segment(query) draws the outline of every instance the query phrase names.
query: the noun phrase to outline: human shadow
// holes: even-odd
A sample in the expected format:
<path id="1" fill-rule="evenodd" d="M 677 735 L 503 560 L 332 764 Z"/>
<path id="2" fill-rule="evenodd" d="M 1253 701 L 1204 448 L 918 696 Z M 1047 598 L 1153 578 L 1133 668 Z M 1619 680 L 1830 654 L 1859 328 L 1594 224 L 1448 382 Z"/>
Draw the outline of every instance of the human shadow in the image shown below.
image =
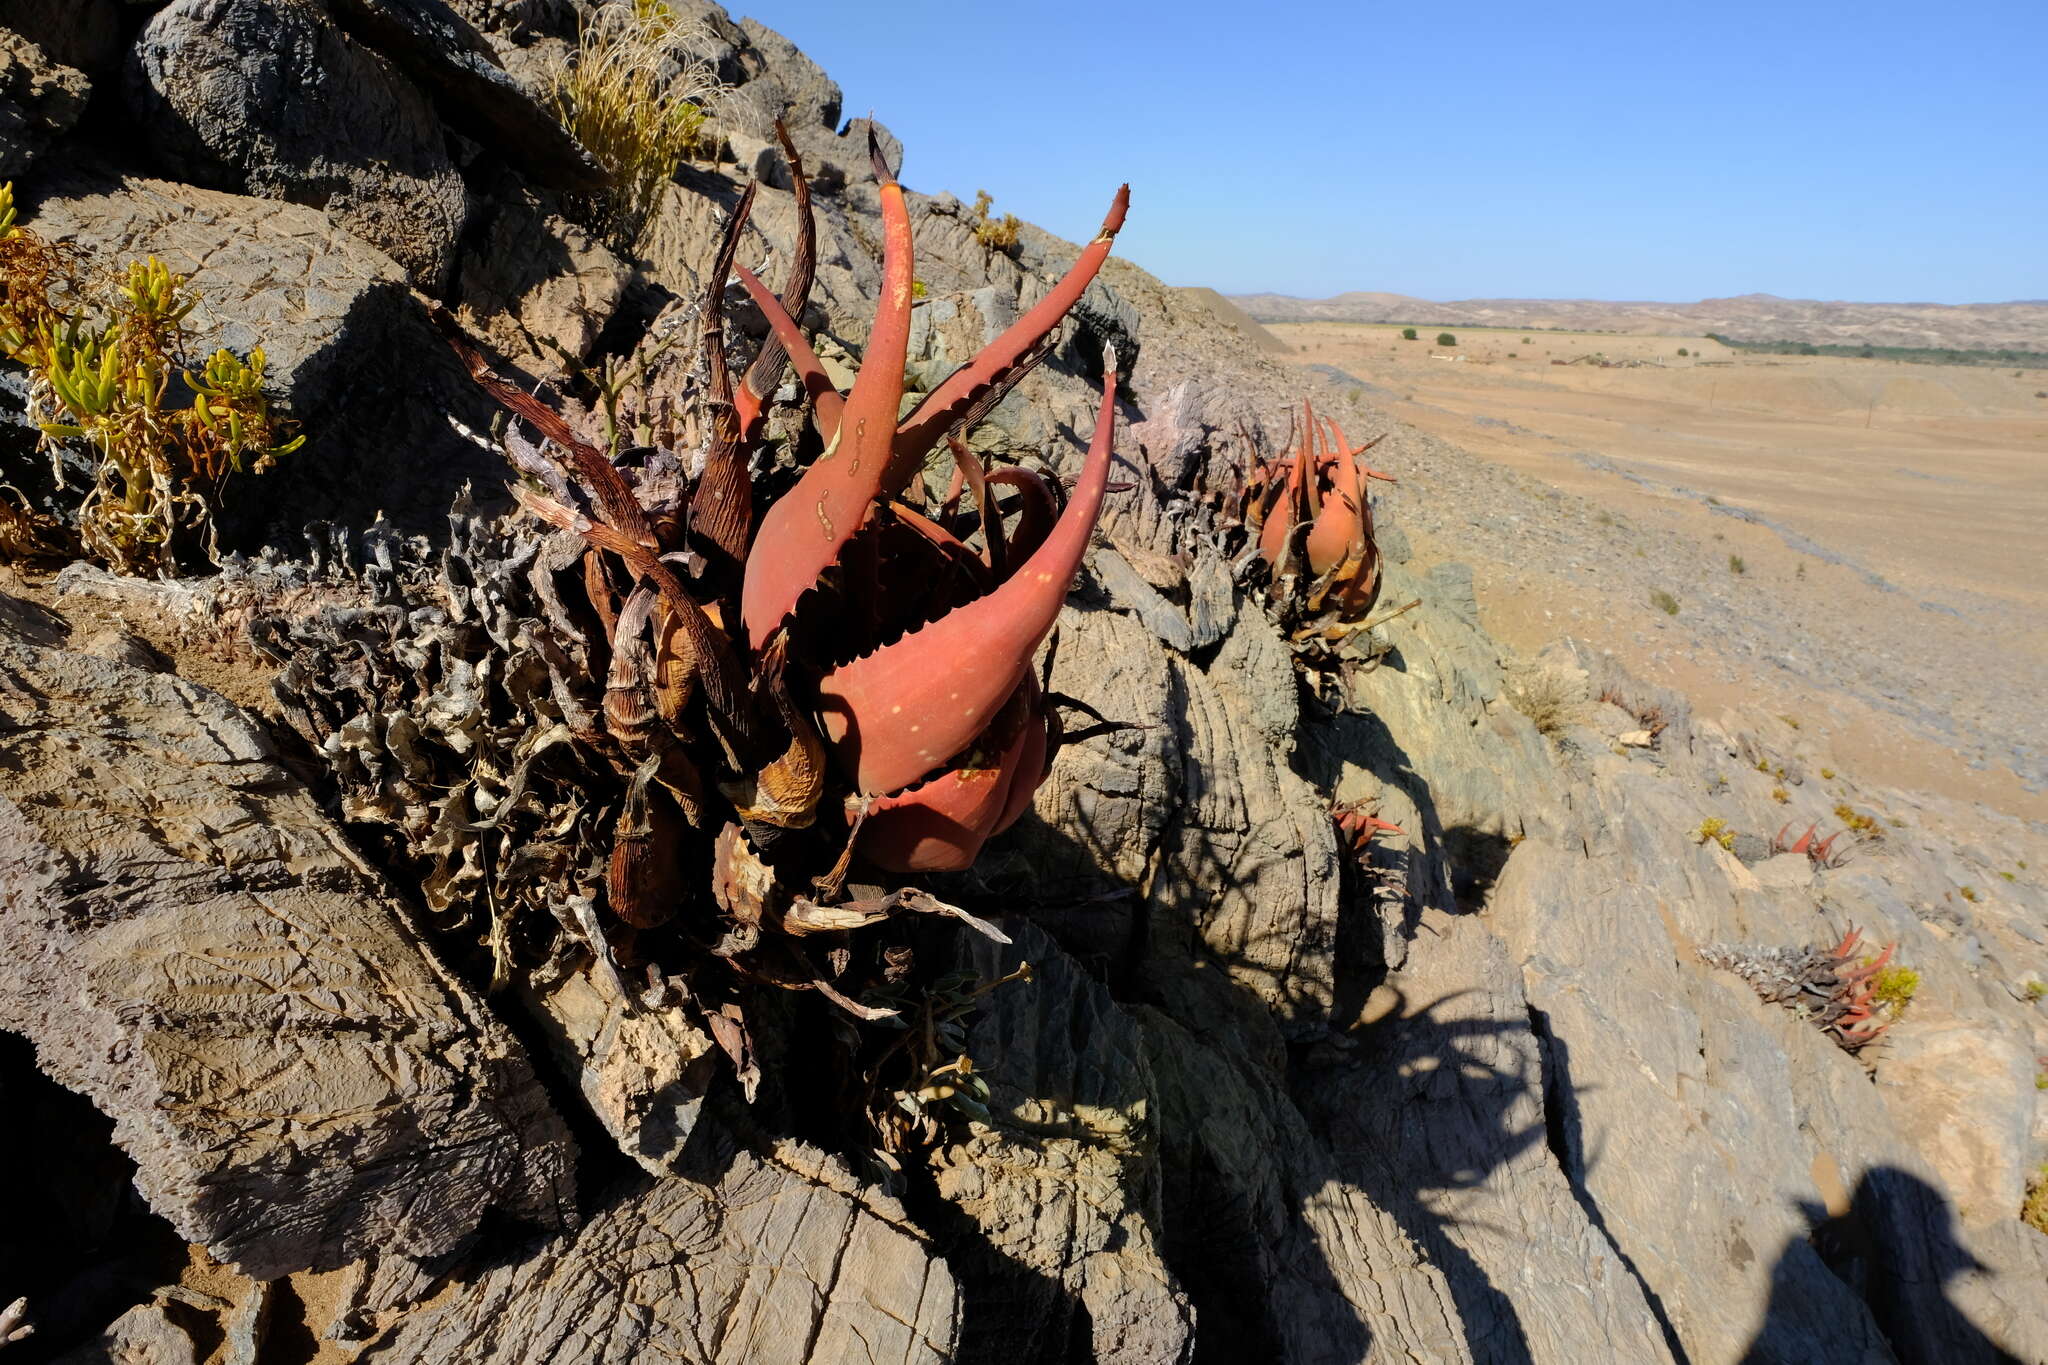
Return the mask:
<path id="1" fill-rule="evenodd" d="M 1879 1166 L 1864 1173 L 1847 1207 L 1833 1212 L 1804 1200 L 1798 1206 L 1811 1227 L 1808 1237 L 1789 1242 L 1774 1265 L 1771 1296 L 1756 1334 L 1743 1358 L 1744 1365 L 1788 1365 L 1833 1357 L 1815 1354 L 1812 1296 L 1800 1287 L 1800 1267 L 1815 1256 L 1859 1299 L 1901 1365 L 2016 1365 L 2021 1360 L 1976 1324 L 1955 1300 L 1955 1287 L 1988 1270 L 1960 1240 L 1954 1214 L 1944 1194 L 1917 1176 L 1895 1167 Z M 1854 1325 L 1834 1324 L 1846 1347 Z M 1841 1360 L 1863 1359 L 1844 1350 Z"/>

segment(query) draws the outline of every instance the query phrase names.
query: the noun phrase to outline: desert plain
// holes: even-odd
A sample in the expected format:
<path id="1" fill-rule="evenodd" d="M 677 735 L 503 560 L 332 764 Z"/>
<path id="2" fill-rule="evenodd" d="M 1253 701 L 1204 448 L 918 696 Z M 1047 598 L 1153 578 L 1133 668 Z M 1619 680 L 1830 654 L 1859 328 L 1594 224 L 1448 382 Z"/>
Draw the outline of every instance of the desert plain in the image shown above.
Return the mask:
<path id="1" fill-rule="evenodd" d="M 2048 817 L 2048 579 L 2048 370 L 1737 351 L 1706 337 L 1453 327 L 1456 345 L 1435 344 L 1442 327 L 1419 325 L 1411 342 L 1400 325 L 1309 321 L 1268 326 L 1293 361 L 1350 379 L 1367 440 L 1377 413 L 1481 460 L 1429 459 L 1420 441 L 1383 505 L 1428 551 L 1470 561 L 1486 628 L 1522 650 L 1569 632 L 1595 641 L 1646 676 L 1681 687 L 1707 706 L 1754 700 L 1825 734 L 1837 752 L 1877 779 L 1981 801 L 2029 818 Z"/>

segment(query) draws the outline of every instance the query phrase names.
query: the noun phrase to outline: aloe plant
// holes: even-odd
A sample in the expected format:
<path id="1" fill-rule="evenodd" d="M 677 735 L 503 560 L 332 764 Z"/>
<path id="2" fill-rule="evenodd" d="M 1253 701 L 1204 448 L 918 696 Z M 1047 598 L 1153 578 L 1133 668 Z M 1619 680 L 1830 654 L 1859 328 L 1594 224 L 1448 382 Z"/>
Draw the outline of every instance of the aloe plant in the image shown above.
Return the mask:
<path id="1" fill-rule="evenodd" d="M 519 491 L 527 510 L 585 540 L 587 593 L 612 639 L 605 719 L 646 775 L 619 816 L 609 888 L 616 912 L 636 925 L 658 923 L 672 907 L 676 870 L 659 831 L 674 827 L 721 828 L 711 876 L 729 910 L 763 915 L 793 931 L 907 908 L 904 901 L 839 902 L 838 890 L 856 864 L 892 874 L 964 868 L 1027 808 L 1059 743 L 1058 719 L 1031 668 L 1077 570 L 1104 501 L 1114 435 L 1115 359 L 1108 362 L 1097 423 L 1078 484 L 1062 510 L 1050 483 L 1022 468 L 986 469 L 958 439 L 1041 359 L 1055 330 L 1100 268 L 1124 219 L 1128 189 L 1120 189 L 1101 231 L 1047 297 L 900 417 L 914 292 L 914 246 L 906 195 L 871 144 L 883 226 L 882 290 L 858 373 L 845 393 L 832 383 L 799 323 L 814 276 L 815 229 L 800 157 L 783 136 L 798 190 L 798 240 L 780 293 L 734 259 L 756 192 L 750 187 L 733 211 L 701 308 L 708 444 L 684 514 L 664 516 L 606 455 L 533 397 L 493 374 L 473 347 L 454 340 L 483 386 L 548 439 L 565 477 L 556 492 Z M 786 366 L 794 367 L 818 453 L 778 498 L 754 479 L 770 399 Z M 735 382 L 722 322 L 728 280 L 736 278 L 769 322 L 769 340 Z M 943 508 L 919 510 L 907 492 L 943 441 L 956 462 L 956 494 Z M 805 853 L 791 853 L 793 831 L 812 831 Z"/>

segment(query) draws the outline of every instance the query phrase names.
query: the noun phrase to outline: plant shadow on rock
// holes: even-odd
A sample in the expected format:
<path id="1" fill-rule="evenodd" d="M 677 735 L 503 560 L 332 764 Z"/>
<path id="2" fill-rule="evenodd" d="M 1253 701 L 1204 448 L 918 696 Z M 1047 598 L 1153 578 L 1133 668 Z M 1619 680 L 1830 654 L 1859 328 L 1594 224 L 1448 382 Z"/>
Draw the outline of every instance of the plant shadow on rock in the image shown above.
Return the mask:
<path id="1" fill-rule="evenodd" d="M 1455 1195 L 1486 1184 L 1502 1166 L 1545 1144 L 1542 1061 L 1518 998 L 1515 1017 L 1493 1018 L 1462 1005 L 1456 993 L 1425 1003 L 1397 994 L 1392 1008 L 1360 1022 L 1358 1004 L 1387 977 L 1384 950 L 1354 951 L 1340 965 L 1335 989 L 1349 1027 L 1288 1046 L 1271 1002 L 1246 983 L 1271 981 L 1284 944 L 1258 939 L 1227 959 L 1206 950 L 1189 908 L 1129 893 L 1069 896 L 1040 914 L 1029 898 L 1035 880 L 1067 892 L 1108 878 L 1109 849 L 1031 816 L 1027 821 L 1030 872 L 1004 896 L 983 883 L 983 897 L 957 896 L 987 915 L 1028 913 L 1067 949 L 1080 986 L 1046 980 L 1006 990 L 1104 989 L 1145 1034 L 1147 1065 L 1088 1073 L 1094 1084 L 1120 1087 L 1090 1099 L 1140 1119 L 1150 1142 L 1122 1156 L 1123 1188 L 1154 1192 L 1141 1215 L 1151 1240 L 1195 1310 L 1194 1361 L 1213 1362 L 1290 1358 L 1313 1336 L 1320 1359 L 1365 1359 L 1374 1347 L 1374 1324 L 1360 1311 L 1363 1264 L 1332 1265 L 1324 1248 L 1346 1239 L 1343 1221 L 1384 1213 L 1438 1275 L 1478 1359 L 1514 1362 L 1532 1359 L 1511 1298 L 1458 1243 Z M 1003 1251 L 974 1220 L 925 1188 L 911 1201 L 920 1220 L 937 1234 L 962 1282 L 965 1315 L 959 1359 L 965 1362 L 1057 1362 L 1097 1360 L 1088 1305 L 1058 1276 Z M 1170 820 L 1161 840 L 1181 865 L 1174 877 L 1187 886 L 1219 888 L 1238 875 L 1232 845 Z M 1383 926 L 1361 896 L 1348 896 L 1338 937 L 1348 946 L 1416 930 L 1421 909 L 1409 905 L 1400 924 Z M 1402 760 L 1399 779 L 1425 812 L 1430 851 L 1409 855 L 1440 863 L 1455 835 L 1437 827 L 1427 786 Z M 1489 835 L 1472 841 L 1495 858 L 1483 875 L 1495 875 L 1507 843 Z M 1163 729 L 1185 728 L 1186 715 L 1167 714 Z M 1011 999 L 995 1008 L 1032 1009 Z M 1093 1017 L 1073 1011 L 1075 1028 Z"/>

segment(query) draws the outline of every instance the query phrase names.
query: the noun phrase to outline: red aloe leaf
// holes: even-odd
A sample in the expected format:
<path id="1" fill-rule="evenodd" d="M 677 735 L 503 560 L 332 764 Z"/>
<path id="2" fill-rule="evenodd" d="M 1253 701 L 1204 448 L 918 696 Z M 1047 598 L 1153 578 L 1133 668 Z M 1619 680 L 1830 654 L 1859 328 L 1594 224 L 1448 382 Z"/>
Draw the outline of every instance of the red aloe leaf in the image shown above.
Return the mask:
<path id="1" fill-rule="evenodd" d="M 995 506 L 989 490 L 989 480 L 979 457 L 973 454 L 956 435 L 948 434 L 947 443 L 956 463 L 956 480 L 962 482 L 973 495 L 982 526 L 985 544 L 983 562 L 998 581 L 1006 576 L 1006 548 L 1000 511 Z"/>
<path id="2" fill-rule="evenodd" d="M 791 172 L 796 203 L 797 235 L 789 273 L 779 299 L 780 308 L 791 317 L 802 315 L 815 279 L 816 253 L 816 231 L 809 187 L 801 157 L 780 118 L 773 127 Z M 772 331 L 746 372 L 735 398 L 744 440 L 750 443 L 757 436 L 768 397 L 777 385 L 790 355 L 778 334 Z"/>
<path id="3" fill-rule="evenodd" d="M 812 404 L 813 425 L 828 444 L 837 435 L 844 402 L 799 326 L 780 302 L 750 270 L 740 264 L 735 271 L 749 295 L 766 317 L 774 338 L 794 366 Z"/>
<path id="4" fill-rule="evenodd" d="M 742 613 L 751 646 L 758 651 L 866 521 L 872 506 L 882 492 L 903 391 L 913 289 L 913 250 L 908 210 L 902 187 L 889 174 L 870 130 L 870 150 L 878 178 L 884 233 L 884 261 L 881 293 L 867 347 L 839 423 L 826 448 L 789 492 L 768 509 L 747 566 L 742 593 Z"/>
<path id="5" fill-rule="evenodd" d="M 1129 201 L 1128 184 L 1120 187 L 1097 236 L 1086 245 L 1070 270 L 1047 295 L 1001 335 L 929 393 L 897 428 L 889 479 L 892 489 L 905 483 L 944 431 L 954 428 L 982 388 L 1000 381 L 1006 372 L 1036 348 L 1080 298 L 1102 266 L 1125 219 Z"/>
<path id="6" fill-rule="evenodd" d="M 819 686 L 825 733 L 863 793 L 898 792 L 968 748 L 1029 671 L 1033 652 L 1051 629 L 1091 537 L 1106 491 L 1114 437 L 1116 375 L 1113 363 L 1107 368 L 1099 420 L 1076 491 L 1051 534 L 1009 580 L 986 596 L 950 612 L 898 640 L 825 675 Z"/>
<path id="7" fill-rule="evenodd" d="M 1028 559 L 1051 531 L 1059 515 L 1059 506 L 1049 483 L 1034 470 L 1012 465 L 993 470 L 987 476 L 987 483 L 992 486 L 1014 487 L 1021 493 L 1018 525 L 1009 538 L 1007 550 L 1011 560 Z M 995 515 L 999 521 L 1002 513 L 999 507 Z"/>
<path id="8" fill-rule="evenodd" d="M 590 495 L 600 515 L 628 538 L 644 546 L 655 544 L 645 513 L 624 476 L 602 452 L 580 438 L 558 414 L 530 394 L 496 374 L 480 352 L 472 346 L 446 311 L 438 306 L 429 315 L 479 387 L 515 415 L 523 419 L 566 453 L 569 471 Z"/>
<path id="9" fill-rule="evenodd" d="M 1365 531 L 1356 470 L 1340 440 L 1334 448 L 1338 453 L 1334 462 L 1335 478 L 1334 486 L 1323 502 L 1307 541 L 1306 550 L 1311 570 L 1320 575 L 1350 560 L 1361 560 Z M 1345 477 L 1347 467 L 1351 476 Z"/>
<path id="10" fill-rule="evenodd" d="M 1050 713 L 1039 698 L 1039 684 L 1027 675 L 1025 686 L 1034 701 L 1031 717 L 1026 726 L 1024 744 L 1015 765 L 1015 773 L 1004 810 L 991 834 L 999 834 L 1011 827 L 1030 806 L 1033 795 L 1049 773 L 1054 742 Z"/>
<path id="11" fill-rule="evenodd" d="M 961 870 L 971 865 L 1008 810 L 1013 788 L 1021 781 L 1035 789 L 1037 773 L 1028 773 L 1030 731 L 1035 724 L 1042 741 L 1043 722 L 1034 705 L 1038 690 L 1028 674 L 978 743 L 982 764 L 965 763 L 897 795 L 879 797 L 870 804 L 858 838 L 861 856 L 885 870 L 898 873 Z"/>
<path id="12" fill-rule="evenodd" d="M 732 381 L 724 350 L 723 309 L 726 281 L 734 265 L 739 241 L 755 200 L 758 185 L 750 182 L 731 215 L 717 256 L 711 268 L 703 307 L 702 340 L 708 376 L 711 435 L 704 471 L 690 503 L 688 525 L 692 538 L 710 549 L 715 560 L 734 567 L 744 558 L 752 522 L 752 487 L 743 446 L 742 420 L 734 404 Z"/>

